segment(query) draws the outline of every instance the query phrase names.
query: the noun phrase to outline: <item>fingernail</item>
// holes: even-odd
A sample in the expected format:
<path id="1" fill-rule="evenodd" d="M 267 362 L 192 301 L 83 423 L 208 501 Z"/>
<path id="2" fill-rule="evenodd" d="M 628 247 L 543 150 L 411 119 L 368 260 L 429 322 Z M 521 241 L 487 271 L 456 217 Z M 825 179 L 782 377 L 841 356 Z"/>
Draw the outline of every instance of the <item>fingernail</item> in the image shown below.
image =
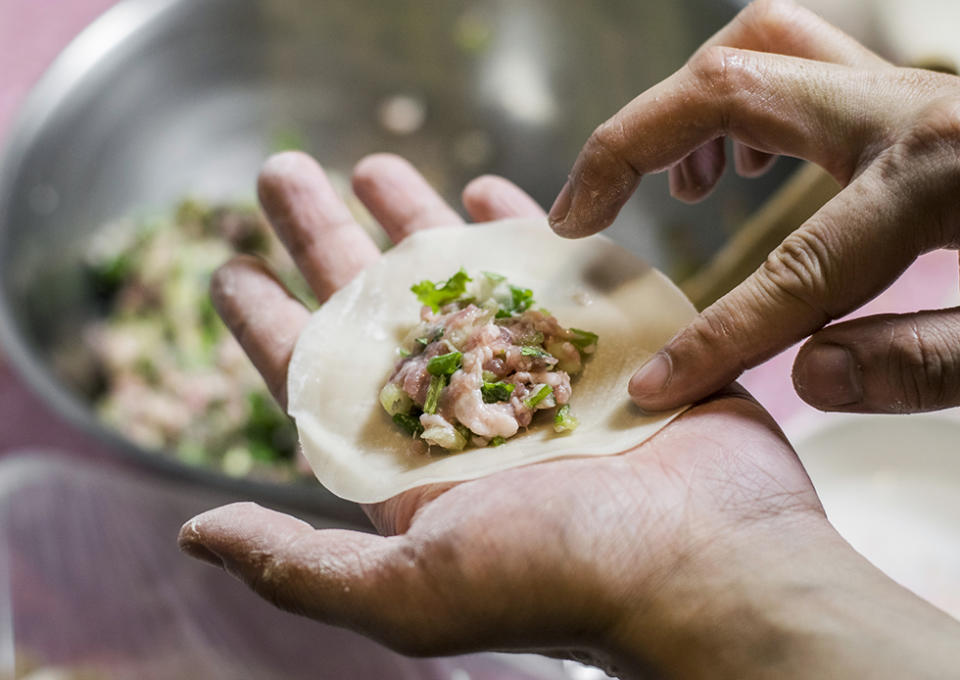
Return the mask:
<path id="1" fill-rule="evenodd" d="M 796 380 L 803 396 L 816 406 L 828 407 L 838 407 L 857 403 L 862 400 L 862 387 L 860 381 L 859 371 L 851 353 L 847 348 L 840 345 L 824 343 L 815 345 L 807 351 L 797 373 Z"/>
<path id="2" fill-rule="evenodd" d="M 640 398 L 658 393 L 664 390 L 670 381 L 672 374 L 672 363 L 669 355 L 662 351 L 656 353 L 632 378 L 629 384 L 629 394 L 635 398 Z"/>
<path id="3" fill-rule="evenodd" d="M 565 220 L 570 209 L 572 201 L 572 191 L 569 179 L 564 185 L 550 210 L 548 218 L 551 226 L 554 227 Z"/>

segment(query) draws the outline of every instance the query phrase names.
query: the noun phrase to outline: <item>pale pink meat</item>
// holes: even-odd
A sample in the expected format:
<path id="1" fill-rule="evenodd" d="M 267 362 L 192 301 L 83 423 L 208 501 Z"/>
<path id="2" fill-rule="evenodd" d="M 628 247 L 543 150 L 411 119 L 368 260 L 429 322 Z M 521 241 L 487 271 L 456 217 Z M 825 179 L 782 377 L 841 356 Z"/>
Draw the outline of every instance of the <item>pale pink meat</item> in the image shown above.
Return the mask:
<path id="1" fill-rule="evenodd" d="M 514 411 L 509 403 L 496 403 L 488 404 L 483 401 L 480 389 L 482 382 L 482 369 L 484 354 L 490 350 L 486 347 L 480 347 L 463 355 L 463 369 L 454 374 L 447 389 L 449 402 L 453 405 L 452 410 L 457 420 L 478 435 L 488 438 L 499 436 L 506 438 L 513 436 L 519 430 L 519 425 L 514 415 Z"/>
<path id="2" fill-rule="evenodd" d="M 431 340 L 420 352 L 415 345 L 413 355 L 399 361 L 390 380 L 398 385 L 422 408 L 432 379 L 426 367 L 430 358 L 453 351 L 462 351 L 461 368 L 452 374 L 442 393 L 436 414 L 423 414 L 419 420 L 424 427 L 452 428 L 454 423 L 462 424 L 473 433 L 473 445 L 483 445 L 495 437 L 509 438 L 531 423 L 535 410 L 524 403 L 544 383 L 552 388 L 552 396 L 540 407 L 567 404 L 571 395 L 570 374 L 564 370 L 558 370 L 558 364 L 575 372 L 581 368 L 580 351 L 567 340 L 573 335 L 551 316 L 536 310 L 528 310 L 517 316 L 495 320 L 490 310 L 469 303 L 462 309 L 451 303 L 436 313 L 426 306 L 421 309 L 424 336 Z M 485 372 L 513 385 L 514 389 L 508 401 L 485 403 L 481 389 Z M 544 356 L 524 354 L 524 347 L 541 349 L 547 346 L 553 351 Z"/>

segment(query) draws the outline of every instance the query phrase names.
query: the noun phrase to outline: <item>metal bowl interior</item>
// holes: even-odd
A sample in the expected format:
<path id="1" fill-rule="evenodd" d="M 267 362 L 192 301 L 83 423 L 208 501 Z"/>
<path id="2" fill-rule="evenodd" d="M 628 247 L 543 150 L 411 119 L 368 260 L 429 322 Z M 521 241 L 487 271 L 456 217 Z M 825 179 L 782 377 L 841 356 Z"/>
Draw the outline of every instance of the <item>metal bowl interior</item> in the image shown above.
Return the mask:
<path id="1" fill-rule="evenodd" d="M 98 20 L 66 49 L 31 95 L 10 137 L 0 178 L 0 342 L 29 383 L 71 422 L 96 433 L 117 450 L 159 470 L 283 505 L 305 507 L 332 517 L 359 517 L 354 509 L 315 486 L 285 486 L 233 479 L 213 471 L 192 468 L 137 446 L 100 424 L 71 368 L 85 361 L 81 327 L 100 313 L 95 296 L 82 275 L 82 258 L 93 233 L 120 216 L 164 209 L 186 195 L 216 200 L 252 199 L 256 170 L 281 137 L 294 135 L 329 168 L 347 176 L 352 165 L 368 152 L 387 150 L 409 157 L 455 206 L 460 188 L 472 177 L 489 171 L 509 177 L 549 206 L 588 133 L 633 96 L 679 67 L 696 46 L 732 16 L 738 3 L 709 0 L 663 3 L 612 0 L 602 3 L 489 0 L 425 3 L 413 1 L 313 0 L 125 0 Z M 789 171 L 783 162 L 769 177 L 751 183 L 728 176 L 710 199 L 692 208 L 669 200 L 664 176 L 646 178 L 610 234 L 667 271 L 677 271 L 676 257 L 706 258 Z"/>

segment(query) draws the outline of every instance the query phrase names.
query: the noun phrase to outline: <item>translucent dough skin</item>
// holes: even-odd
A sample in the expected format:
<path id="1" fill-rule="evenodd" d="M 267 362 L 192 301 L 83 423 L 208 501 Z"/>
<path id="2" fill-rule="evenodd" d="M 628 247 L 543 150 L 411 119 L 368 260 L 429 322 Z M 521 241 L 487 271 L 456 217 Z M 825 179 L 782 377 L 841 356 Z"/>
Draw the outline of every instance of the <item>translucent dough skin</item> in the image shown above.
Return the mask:
<path id="1" fill-rule="evenodd" d="M 642 413 L 630 402 L 626 387 L 631 376 L 644 361 L 696 315 L 693 306 L 665 276 L 602 235 L 571 241 L 554 235 L 544 220 L 514 220 L 422 231 L 408 237 L 334 295 L 312 317 L 296 344 L 288 372 L 289 413 L 296 421 L 304 454 L 320 482 L 336 495 L 357 502 L 377 502 L 424 484 L 474 479 L 509 468 L 564 457 L 617 454 L 633 448 L 657 432 L 683 409 L 650 415 Z M 556 434 L 548 417 L 500 446 L 475 449 L 453 454 L 417 455 L 410 441 L 378 404 L 378 394 L 398 358 L 395 348 L 419 316 L 419 304 L 408 288 L 422 279 L 444 280 L 461 267 L 474 274 L 487 270 L 505 275 L 513 284 L 533 289 L 537 307 L 547 308 L 565 327 L 586 328 L 600 335 L 597 350 L 575 381 L 570 407 L 581 423 L 572 434 Z"/>

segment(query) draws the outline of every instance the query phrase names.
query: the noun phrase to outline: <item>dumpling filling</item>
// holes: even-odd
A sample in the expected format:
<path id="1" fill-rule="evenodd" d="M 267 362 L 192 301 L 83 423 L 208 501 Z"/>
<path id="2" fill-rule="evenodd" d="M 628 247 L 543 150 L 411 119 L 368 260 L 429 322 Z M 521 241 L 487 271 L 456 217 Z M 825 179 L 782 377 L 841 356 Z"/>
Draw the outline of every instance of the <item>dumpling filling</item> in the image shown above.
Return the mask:
<path id="1" fill-rule="evenodd" d="M 546 309 L 534 309 L 533 291 L 512 285 L 502 276 L 488 271 L 472 278 L 462 269 L 444 282 L 421 281 L 410 288 L 422 304 L 419 323 L 412 329 L 397 350 L 400 358 L 380 394 L 380 402 L 395 423 L 413 438 L 448 451 L 459 451 L 467 447 L 498 446 L 531 424 L 540 410 L 550 413 L 554 429 L 557 433 L 571 432 L 578 424 L 568 405 L 572 394 L 571 379 L 583 369 L 585 360 L 596 350 L 597 334 L 578 329 L 563 327 Z"/>

